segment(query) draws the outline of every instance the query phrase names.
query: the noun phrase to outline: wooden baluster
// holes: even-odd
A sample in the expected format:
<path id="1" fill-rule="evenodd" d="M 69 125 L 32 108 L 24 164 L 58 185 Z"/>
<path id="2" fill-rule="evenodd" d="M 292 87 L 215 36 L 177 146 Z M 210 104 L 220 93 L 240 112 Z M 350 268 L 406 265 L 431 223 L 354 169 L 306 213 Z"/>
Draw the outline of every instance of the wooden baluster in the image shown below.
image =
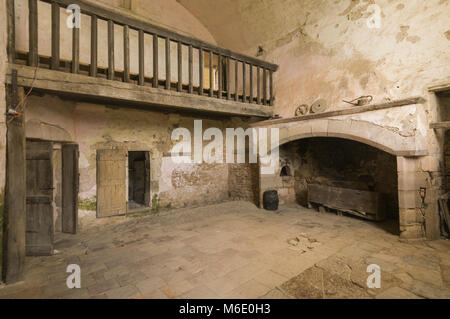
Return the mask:
<path id="1" fill-rule="evenodd" d="M 130 50 L 129 31 L 129 27 L 130 26 L 126 25 L 123 28 L 124 48 L 124 66 L 123 81 L 126 82 L 130 82 Z"/>
<path id="2" fill-rule="evenodd" d="M 95 77 L 97 76 L 97 70 L 98 42 L 98 21 L 97 16 L 93 15 L 92 17 L 91 15 L 91 53 L 90 72 L 90 76 Z"/>
<path id="3" fill-rule="evenodd" d="M 203 50 L 200 46 L 199 51 L 199 95 L 203 95 L 204 73 L 204 69 L 203 54 Z"/>
<path id="4" fill-rule="evenodd" d="M 260 66 L 257 66 L 257 104 L 261 104 L 261 96 L 260 83 L 261 85 L 260 76 Z"/>
<path id="5" fill-rule="evenodd" d="M 218 54 L 218 96 L 216 96 L 220 99 L 222 99 L 222 55 L 220 54 Z"/>
<path id="6" fill-rule="evenodd" d="M 80 29 L 74 26 L 72 30 L 72 73 L 78 74 L 79 73 L 80 59 Z"/>
<path id="7" fill-rule="evenodd" d="M 246 65 L 245 61 L 242 62 L 243 70 L 243 103 L 246 103 L 247 99 L 246 94 Z"/>
<path id="8" fill-rule="evenodd" d="M 273 106 L 274 104 L 274 100 L 273 83 L 273 72 L 271 69 L 269 74 L 270 80 L 269 78 L 270 86 L 270 106 Z"/>
<path id="9" fill-rule="evenodd" d="M 237 101 L 239 100 L 238 83 L 238 77 L 239 79 L 238 70 L 238 62 L 240 61 L 236 60 L 235 61 L 235 101 Z"/>
<path id="10" fill-rule="evenodd" d="M 178 59 L 178 68 L 177 66 L 178 72 L 177 91 L 180 92 L 182 91 L 182 79 L 183 81 L 182 74 L 182 42 L 180 41 L 179 40 L 177 45 Z"/>
<path id="11" fill-rule="evenodd" d="M 227 83 L 226 88 L 227 92 L 226 97 L 227 95 L 227 100 L 230 100 L 231 98 L 231 87 L 230 70 L 230 58 L 228 55 L 226 58 L 226 79 Z"/>
<path id="12" fill-rule="evenodd" d="M 253 65 L 251 64 L 249 64 L 249 88 L 250 92 L 249 102 L 251 103 L 255 102 L 252 100 L 254 99 L 253 94 Z"/>
<path id="13" fill-rule="evenodd" d="M 189 45 L 189 55 L 188 59 L 189 65 L 189 85 L 188 92 L 192 94 L 193 92 L 193 46 L 191 45 Z"/>
<path id="14" fill-rule="evenodd" d="M 263 70 L 263 105 L 267 105 L 267 71 L 264 67 L 262 70 Z"/>
<path id="15" fill-rule="evenodd" d="M 29 66 L 38 66 L 39 62 L 38 47 L 38 15 L 37 0 L 29 0 L 29 51 L 28 62 Z"/>
<path id="16" fill-rule="evenodd" d="M 159 84 L 159 78 L 158 80 L 159 74 L 159 56 L 158 41 L 159 43 L 158 36 L 155 34 L 153 34 L 153 86 L 154 88 L 158 88 Z"/>
<path id="17" fill-rule="evenodd" d="M 209 96 L 212 97 L 213 97 L 214 86 L 213 69 L 213 51 L 210 51 L 209 58 L 209 62 L 210 66 L 209 71 L 210 81 L 210 85 Z"/>
<path id="18" fill-rule="evenodd" d="M 165 41 L 165 52 L 166 72 L 165 90 L 170 90 L 171 86 L 171 62 L 170 43 L 170 38 L 166 38 Z"/>
<path id="19" fill-rule="evenodd" d="M 7 41 L 8 41 L 7 47 L 8 55 L 8 61 L 11 63 L 15 63 L 15 11 L 14 0 L 8 0 L 6 4 L 7 6 L 7 27 L 8 37 Z"/>
<path id="20" fill-rule="evenodd" d="M 145 84 L 145 53 L 144 32 L 143 30 L 139 30 L 138 40 L 139 44 L 138 43 L 139 49 L 139 75 L 138 84 L 142 86 Z"/>
<path id="21" fill-rule="evenodd" d="M 115 69 L 114 71 L 115 66 L 114 57 L 114 23 L 111 19 L 108 22 L 108 79 L 110 80 L 114 80 L 115 74 Z"/>
<path id="22" fill-rule="evenodd" d="M 52 45 L 51 48 L 52 52 L 51 57 L 51 69 L 58 70 L 60 66 L 60 8 L 57 3 L 53 2 L 52 4 L 51 11 L 52 15 L 51 16 L 51 41 Z"/>

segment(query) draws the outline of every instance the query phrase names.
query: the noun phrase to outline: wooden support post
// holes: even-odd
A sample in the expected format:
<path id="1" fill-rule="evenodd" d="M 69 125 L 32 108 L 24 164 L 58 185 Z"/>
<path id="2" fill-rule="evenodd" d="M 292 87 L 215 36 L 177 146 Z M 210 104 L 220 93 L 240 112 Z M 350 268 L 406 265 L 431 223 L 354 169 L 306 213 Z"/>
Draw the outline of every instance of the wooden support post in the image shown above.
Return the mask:
<path id="1" fill-rule="evenodd" d="M 261 67 L 257 66 L 257 104 L 261 104 L 261 92 L 260 87 L 261 83 L 260 74 L 260 68 Z"/>
<path id="2" fill-rule="evenodd" d="M 250 89 L 249 96 L 250 94 L 249 101 L 251 103 L 255 102 L 252 100 L 254 99 L 253 94 L 253 65 L 251 64 L 249 64 L 249 91 Z"/>
<path id="3" fill-rule="evenodd" d="M 235 60 L 235 101 L 238 101 L 239 99 L 239 91 L 238 80 L 239 76 L 238 71 L 238 67 L 239 61 L 237 60 Z"/>
<path id="4" fill-rule="evenodd" d="M 38 15 L 37 0 L 29 0 L 29 51 L 28 62 L 29 66 L 33 66 L 34 67 L 38 66 L 39 62 L 38 47 Z"/>
<path id="5" fill-rule="evenodd" d="M 52 25 L 51 34 L 52 48 L 51 65 L 51 69 L 58 70 L 60 66 L 60 7 L 56 2 L 52 2 Z"/>
<path id="6" fill-rule="evenodd" d="M 144 32 L 143 30 L 139 30 L 139 77 L 138 84 L 142 86 L 145 82 L 145 53 Z"/>
<path id="7" fill-rule="evenodd" d="M 231 98 L 231 87 L 230 70 L 231 66 L 230 65 L 230 58 L 228 55 L 226 58 L 226 83 L 227 81 L 226 89 L 227 91 L 226 96 L 227 100 L 230 100 Z"/>
<path id="8" fill-rule="evenodd" d="M 74 26 L 73 30 L 72 41 L 72 73 L 76 73 L 75 74 L 79 73 L 80 63 L 80 57 L 79 59 L 80 53 L 80 29 Z"/>
<path id="9" fill-rule="evenodd" d="M 210 66 L 209 70 L 210 84 L 209 96 L 212 97 L 213 97 L 214 88 L 214 84 L 213 67 L 213 53 L 214 52 L 210 51 L 209 56 L 209 62 Z"/>
<path id="10" fill-rule="evenodd" d="M 270 106 L 273 106 L 274 104 L 274 100 L 273 83 L 273 72 L 271 69 L 269 75 L 270 92 Z"/>
<path id="11" fill-rule="evenodd" d="M 97 76 L 97 69 L 98 41 L 98 21 L 97 16 L 93 15 L 91 18 L 91 53 L 90 72 L 90 76 L 95 77 Z"/>
<path id="12" fill-rule="evenodd" d="M 130 50 L 129 31 L 129 27 L 130 26 L 126 25 L 123 28 L 124 48 L 124 56 L 123 54 L 124 60 L 124 66 L 123 81 L 126 82 L 130 82 Z"/>
<path id="13" fill-rule="evenodd" d="M 263 70 L 263 105 L 267 105 L 267 71 L 264 67 L 262 70 Z"/>
<path id="14" fill-rule="evenodd" d="M 7 0 L 6 6 L 7 14 L 7 34 L 8 32 L 7 39 L 8 43 L 7 41 L 8 60 L 11 64 L 15 62 L 15 11 L 14 0 Z"/>
<path id="15" fill-rule="evenodd" d="M 115 74 L 114 50 L 114 23 L 111 19 L 108 22 L 108 79 L 110 80 L 114 80 Z"/>
<path id="16" fill-rule="evenodd" d="M 245 61 L 242 61 L 243 71 L 243 100 L 244 104 L 247 100 L 246 95 L 246 65 Z"/>
<path id="17" fill-rule="evenodd" d="M 177 68 L 178 74 L 177 87 L 177 91 L 180 92 L 182 91 L 182 83 L 183 79 L 182 76 L 183 72 L 182 67 L 182 42 L 180 41 L 178 41 L 177 46 L 177 61 L 178 63 Z"/>
<path id="18" fill-rule="evenodd" d="M 158 88 L 159 85 L 158 80 L 159 74 L 158 70 L 159 64 L 159 57 L 158 40 L 158 36 L 157 34 L 153 34 L 153 86 L 154 88 Z"/>
<path id="19" fill-rule="evenodd" d="M 18 115 L 6 115 L 7 128 L 6 139 L 6 184 L 4 202 L 3 264 L 2 271 L 2 278 L 5 283 L 10 284 L 23 280 L 23 274 L 25 258 L 26 214 L 26 168 L 25 145 L 25 136 L 24 117 L 23 113 Z M 23 90 L 18 88 L 17 81 L 17 71 L 12 69 L 12 77 L 11 84 L 8 88 L 7 97 L 7 108 L 12 110 L 16 109 L 24 95 Z"/>
<path id="20" fill-rule="evenodd" d="M 189 86 L 188 91 L 189 93 L 193 93 L 193 46 L 191 45 L 189 45 L 189 55 L 188 59 L 189 67 Z"/>
<path id="21" fill-rule="evenodd" d="M 204 67 L 203 50 L 200 46 L 199 51 L 199 95 L 203 95 L 204 79 Z"/>
<path id="22" fill-rule="evenodd" d="M 170 90 L 171 86 L 171 59 L 170 42 L 170 38 L 166 38 L 165 41 L 165 52 L 166 72 L 165 90 Z"/>
<path id="23" fill-rule="evenodd" d="M 222 81 L 222 55 L 220 54 L 218 54 L 218 98 L 221 99 L 222 99 L 222 86 L 223 88 Z"/>

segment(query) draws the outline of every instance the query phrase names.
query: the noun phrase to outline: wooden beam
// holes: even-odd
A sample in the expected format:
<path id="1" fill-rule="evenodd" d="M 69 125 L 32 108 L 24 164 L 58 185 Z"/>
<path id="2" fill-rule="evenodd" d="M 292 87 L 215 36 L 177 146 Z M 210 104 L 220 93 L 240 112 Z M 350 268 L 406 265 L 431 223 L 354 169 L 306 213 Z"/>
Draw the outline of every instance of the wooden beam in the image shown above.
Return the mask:
<path id="1" fill-rule="evenodd" d="M 199 48 L 199 95 L 203 95 L 204 81 L 204 65 L 203 52 L 204 52 L 202 48 Z"/>
<path id="2" fill-rule="evenodd" d="M 159 53 L 158 44 L 159 40 L 158 39 L 158 35 L 154 34 L 153 35 L 153 86 L 154 88 L 158 88 L 158 84 L 159 70 L 158 71 L 159 65 Z"/>
<path id="3" fill-rule="evenodd" d="M 51 35 L 52 47 L 51 68 L 54 70 L 58 70 L 60 67 L 60 8 L 58 4 L 56 3 L 52 3 L 52 27 L 51 31 L 52 33 Z"/>
<path id="4" fill-rule="evenodd" d="M 15 8 L 14 4 L 16 2 L 13 0 L 7 0 L 6 4 L 7 16 L 7 41 L 8 60 L 11 64 L 15 62 Z"/>
<path id="5" fill-rule="evenodd" d="M 37 0 L 29 0 L 29 51 L 28 66 L 38 66 L 39 62 L 38 47 L 38 15 Z"/>
<path id="6" fill-rule="evenodd" d="M 193 93 L 193 46 L 191 45 L 189 45 L 189 55 L 188 59 L 189 67 L 189 82 L 188 93 Z"/>
<path id="7" fill-rule="evenodd" d="M 139 30 L 139 75 L 138 84 L 142 86 L 143 85 L 145 84 L 145 48 L 144 35 L 145 35 L 143 30 Z"/>
<path id="8" fill-rule="evenodd" d="M 170 38 L 166 38 L 165 41 L 165 57 L 166 69 L 165 67 L 166 75 L 165 88 L 166 90 L 170 90 L 171 86 L 171 57 L 170 42 Z"/>
<path id="9" fill-rule="evenodd" d="M 108 79 L 110 80 L 114 80 L 115 74 L 115 70 L 114 51 L 114 40 L 115 36 L 114 29 L 114 23 L 112 20 L 108 20 Z"/>
<path id="10" fill-rule="evenodd" d="M 79 73 L 80 65 L 80 29 L 76 27 L 75 27 L 71 30 L 73 31 L 72 40 L 72 73 Z"/>
<path id="11" fill-rule="evenodd" d="M 177 86 L 177 91 L 180 92 L 182 91 L 182 86 L 183 76 L 182 78 L 183 73 L 182 70 L 183 66 L 182 61 L 182 45 L 181 41 L 178 41 L 177 46 L 177 61 L 178 65 L 177 66 L 178 75 Z"/>
<path id="12" fill-rule="evenodd" d="M 10 284 L 18 282 L 22 280 L 23 276 L 25 257 L 26 212 L 26 175 L 25 138 L 24 113 L 17 115 L 7 115 L 6 118 L 7 131 L 6 136 L 6 182 L 4 202 L 3 249 L 3 259 L 2 278 L 5 283 Z M 24 96 L 23 89 L 18 88 L 18 79 L 16 70 L 12 70 L 11 84 L 7 93 L 7 108 L 12 110 L 16 109 L 19 111 L 18 105 Z"/>
<path id="13" fill-rule="evenodd" d="M 91 54 L 90 69 L 90 73 L 89 71 L 90 76 L 95 77 L 97 76 L 97 70 L 98 42 L 98 20 L 96 16 L 95 15 L 91 17 Z"/>
<path id="14" fill-rule="evenodd" d="M 450 121 L 446 121 L 442 122 L 438 122 L 430 123 L 430 129 L 450 129 Z"/>
<path id="15" fill-rule="evenodd" d="M 126 25 L 123 28 L 124 48 L 124 64 L 123 81 L 126 82 L 130 82 L 130 48 L 129 31 L 129 27 L 130 26 Z"/>

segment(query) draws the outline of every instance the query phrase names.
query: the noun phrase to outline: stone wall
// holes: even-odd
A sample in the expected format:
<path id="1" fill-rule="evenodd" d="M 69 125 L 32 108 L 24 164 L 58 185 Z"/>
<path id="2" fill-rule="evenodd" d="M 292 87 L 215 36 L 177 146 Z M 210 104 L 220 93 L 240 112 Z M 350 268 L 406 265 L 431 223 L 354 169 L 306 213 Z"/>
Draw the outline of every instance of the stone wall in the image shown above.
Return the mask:
<path id="1" fill-rule="evenodd" d="M 258 164 L 250 164 L 229 164 L 229 172 L 228 183 L 230 198 L 233 200 L 245 200 L 257 204 L 258 200 L 259 189 Z"/>

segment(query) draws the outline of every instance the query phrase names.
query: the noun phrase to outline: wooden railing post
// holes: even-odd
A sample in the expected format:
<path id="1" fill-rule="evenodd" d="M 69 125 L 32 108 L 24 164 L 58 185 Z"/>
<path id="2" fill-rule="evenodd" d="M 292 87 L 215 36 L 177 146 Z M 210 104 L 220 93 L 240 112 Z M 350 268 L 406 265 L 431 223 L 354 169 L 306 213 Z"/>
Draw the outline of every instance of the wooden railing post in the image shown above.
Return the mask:
<path id="1" fill-rule="evenodd" d="M 273 83 L 273 72 L 271 69 L 269 74 L 270 80 L 269 79 L 270 84 L 270 106 L 273 106 L 274 104 L 274 100 Z"/>
<path id="2" fill-rule="evenodd" d="M 226 82 L 227 80 L 226 91 L 227 89 L 226 96 L 227 100 L 230 100 L 231 98 L 231 87 L 230 70 L 230 58 L 228 55 L 226 58 Z"/>
<path id="3" fill-rule="evenodd" d="M 92 17 L 91 15 L 91 51 L 90 72 L 90 76 L 95 77 L 97 76 L 97 70 L 98 42 L 98 21 L 97 16 L 93 15 Z"/>
<path id="4" fill-rule="evenodd" d="M 223 88 L 222 81 L 222 55 L 220 54 L 218 54 L 218 98 L 221 99 L 222 99 L 222 86 Z"/>
<path id="5" fill-rule="evenodd" d="M 29 66 L 38 66 L 39 62 L 38 49 L 38 15 L 37 0 L 29 0 L 29 51 L 28 62 Z"/>
<path id="6" fill-rule="evenodd" d="M 263 105 L 266 105 L 267 103 L 267 73 L 265 68 L 261 69 L 263 70 Z"/>
<path id="7" fill-rule="evenodd" d="M 51 20 L 51 40 L 52 46 L 51 65 L 51 69 L 58 70 L 60 66 L 60 8 L 57 3 L 53 2 L 51 11 L 52 13 Z"/>
<path id="8" fill-rule="evenodd" d="M 79 65 L 80 61 L 79 59 L 80 49 L 80 29 L 75 26 L 73 26 L 72 33 L 72 73 L 76 73 L 75 74 L 79 73 Z"/>
<path id="9" fill-rule="evenodd" d="M 214 52 L 210 51 L 209 56 L 209 62 L 210 66 L 209 70 L 210 84 L 209 96 L 212 97 L 213 97 L 214 85 L 213 68 L 213 53 Z"/>
<path id="10" fill-rule="evenodd" d="M 115 72 L 114 51 L 114 23 L 112 20 L 108 20 L 108 78 L 109 80 L 113 80 L 115 76 Z"/>
<path id="11" fill-rule="evenodd" d="M 8 61 L 11 63 L 15 63 L 15 4 L 14 6 L 15 1 L 13 0 L 7 0 L 6 7 L 7 5 L 7 34 L 8 32 L 7 38 L 8 36 L 7 41 Z"/>
<path id="12" fill-rule="evenodd" d="M 203 95 L 204 81 L 204 67 L 203 50 L 200 46 L 199 51 L 199 95 Z"/>
<path id="13" fill-rule="evenodd" d="M 188 59 L 189 67 L 188 71 L 189 75 L 189 83 L 188 92 L 192 94 L 193 92 L 193 46 L 191 45 L 189 45 L 189 50 L 188 55 L 189 55 Z"/>
<path id="14" fill-rule="evenodd" d="M 178 41 L 177 45 L 178 63 L 177 69 L 178 73 L 177 87 L 177 91 L 180 92 L 182 91 L 182 79 L 183 81 L 182 74 L 182 42 L 180 41 Z"/>
<path id="15" fill-rule="evenodd" d="M 129 31 L 129 27 L 130 26 L 126 25 L 123 28 L 124 48 L 124 66 L 123 81 L 126 82 L 130 82 L 130 50 Z"/>
<path id="16" fill-rule="evenodd" d="M 247 100 L 246 95 L 246 65 L 245 61 L 242 61 L 243 71 L 243 103 L 246 103 Z"/>
<path id="17" fill-rule="evenodd" d="M 170 43 L 170 38 L 166 38 L 165 41 L 165 52 L 166 72 L 165 90 L 170 90 L 171 86 L 171 62 Z"/>
<path id="18" fill-rule="evenodd" d="M 158 42 L 159 42 L 157 34 L 153 34 L 153 86 L 154 88 L 158 88 L 159 85 L 158 80 L 159 82 L 158 76 L 159 78 L 159 69 L 158 71 L 159 63 L 159 55 Z"/>
<path id="19" fill-rule="evenodd" d="M 260 68 L 261 67 L 257 66 L 257 104 L 261 104 L 261 92 L 260 87 L 261 83 L 259 82 L 261 82 L 260 75 Z"/>
<path id="20" fill-rule="evenodd" d="M 142 86 L 145 82 L 145 53 L 144 32 L 143 30 L 139 30 L 139 36 L 138 34 L 139 39 L 138 43 L 139 49 L 139 75 L 138 84 Z"/>
<path id="21" fill-rule="evenodd" d="M 238 101 L 239 99 L 239 93 L 238 80 L 239 76 L 238 71 L 238 65 L 239 61 L 237 60 L 235 60 L 235 101 Z"/>
<path id="22" fill-rule="evenodd" d="M 251 64 L 249 64 L 249 91 L 250 89 L 249 96 L 249 103 L 253 103 L 254 102 L 253 99 L 253 65 Z"/>

